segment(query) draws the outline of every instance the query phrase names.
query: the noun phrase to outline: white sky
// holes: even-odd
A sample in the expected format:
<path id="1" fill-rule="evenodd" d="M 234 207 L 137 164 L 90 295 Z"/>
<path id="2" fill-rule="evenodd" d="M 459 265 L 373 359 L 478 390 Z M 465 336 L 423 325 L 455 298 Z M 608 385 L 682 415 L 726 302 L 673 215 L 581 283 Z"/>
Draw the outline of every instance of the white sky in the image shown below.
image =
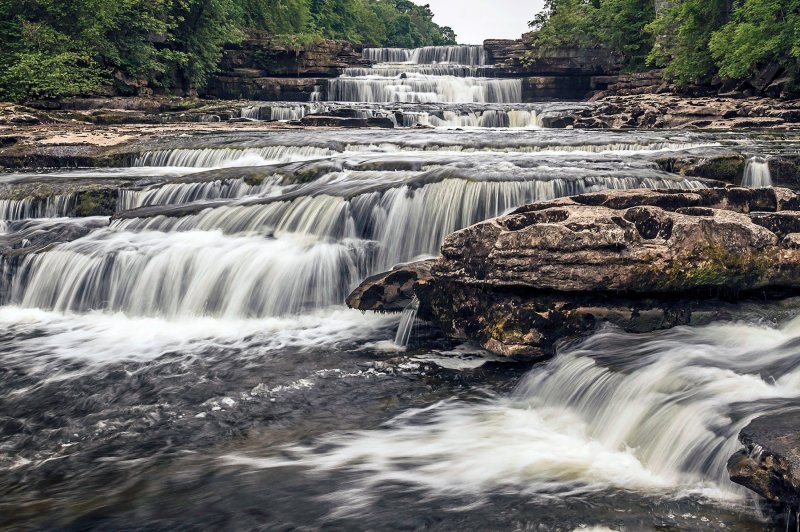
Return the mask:
<path id="1" fill-rule="evenodd" d="M 483 40 L 489 38 L 518 38 L 529 29 L 527 24 L 542 8 L 543 0 L 413 0 L 420 5 L 430 4 L 431 9 L 435 15 L 434 20 L 437 24 L 452 27 L 457 35 L 458 42 L 462 44 L 482 44 Z"/>

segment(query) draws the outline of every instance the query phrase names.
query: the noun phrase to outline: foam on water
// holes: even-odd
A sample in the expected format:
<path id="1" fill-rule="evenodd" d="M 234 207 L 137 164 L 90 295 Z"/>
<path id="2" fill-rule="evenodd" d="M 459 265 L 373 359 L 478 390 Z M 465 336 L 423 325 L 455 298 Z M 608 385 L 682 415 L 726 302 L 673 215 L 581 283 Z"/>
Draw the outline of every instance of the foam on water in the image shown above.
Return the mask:
<path id="1" fill-rule="evenodd" d="M 293 348 L 317 348 L 339 343 L 374 338 L 389 331 L 397 323 L 397 317 L 388 315 L 364 315 L 357 311 L 341 308 L 322 309 L 299 316 L 258 319 L 232 319 L 201 317 L 170 319 L 131 316 L 126 314 L 95 311 L 81 314 L 11 306 L 0 307 L 0 325 L 6 333 L 14 338 L 14 351 L 3 356 L 24 360 L 32 372 L 48 372 L 50 378 L 64 378 L 73 374 L 70 368 L 61 368 L 65 359 L 87 363 L 92 366 L 123 362 L 153 360 L 167 353 L 180 353 L 186 357 L 217 348 L 235 349 L 256 348 L 255 352 Z M 246 353 L 239 353 L 238 357 L 246 357 Z"/>
<path id="2" fill-rule="evenodd" d="M 529 374 L 510 397 L 444 401 L 426 408 L 407 411 L 378 429 L 330 435 L 309 446 L 293 445 L 282 448 L 282 457 L 225 456 L 226 462 L 254 468 L 299 467 L 319 474 L 336 471 L 353 474 L 353 490 L 340 496 L 346 506 L 358 507 L 368 504 L 380 486 L 411 486 L 440 498 L 462 493 L 479 496 L 507 488 L 535 498 L 562 497 L 586 492 L 626 489 L 657 495 L 681 496 L 692 493 L 727 501 L 743 501 L 744 490 L 728 481 L 725 462 L 740 446 L 736 435 L 754 416 L 774 410 L 773 402 L 800 399 L 800 364 L 797 360 L 800 318 L 777 329 L 745 323 L 718 324 L 700 328 L 681 328 L 659 333 L 632 335 L 608 328 Z"/>

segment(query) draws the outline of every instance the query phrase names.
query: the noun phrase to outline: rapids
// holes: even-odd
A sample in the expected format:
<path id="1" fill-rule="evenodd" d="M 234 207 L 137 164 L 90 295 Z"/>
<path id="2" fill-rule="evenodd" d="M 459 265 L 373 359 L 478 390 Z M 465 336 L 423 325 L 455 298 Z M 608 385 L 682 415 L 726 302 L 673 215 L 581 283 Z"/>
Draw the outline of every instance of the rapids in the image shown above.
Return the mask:
<path id="1" fill-rule="evenodd" d="M 800 382 L 797 360 L 800 331 L 795 308 L 747 307 L 736 321 L 638 336 L 606 328 L 578 343 L 563 345 L 556 359 L 532 366 L 511 363 L 469 345 L 449 340 L 417 320 L 414 306 L 401 315 L 371 315 L 345 309 L 344 298 L 363 278 L 419 257 L 435 255 L 446 234 L 532 201 L 613 188 L 699 189 L 708 183 L 665 171 L 664 158 L 732 153 L 769 154 L 786 148 L 786 141 L 739 133 L 575 131 L 530 127 L 534 117 L 558 112 L 558 104 L 498 105 L 401 104 L 402 117 L 421 116 L 437 129 L 358 130 L 296 129 L 192 135 L 148 147 L 122 167 L 4 174 L 3 191 L 58 189 L 58 194 L 36 200 L 22 192 L 3 203 L 0 345 L 0 528 L 7 529 L 318 529 L 652 529 L 657 528 L 762 530 L 768 525 L 748 496 L 727 480 L 723 463 L 738 446 L 735 432 L 756 415 L 799 402 Z M 481 47 L 366 51 L 388 78 L 399 67 L 421 76 L 489 78 Z M 78 218 L 69 186 L 116 187 L 115 216 Z M 332 102 L 254 103 L 249 118 L 289 120 Z M 394 104 L 362 103 L 364 112 L 396 114 Z M 514 129 L 511 113 L 531 113 Z M 346 72 L 341 80 L 365 78 L 361 72 Z M 451 127 L 470 112 L 464 131 Z"/>

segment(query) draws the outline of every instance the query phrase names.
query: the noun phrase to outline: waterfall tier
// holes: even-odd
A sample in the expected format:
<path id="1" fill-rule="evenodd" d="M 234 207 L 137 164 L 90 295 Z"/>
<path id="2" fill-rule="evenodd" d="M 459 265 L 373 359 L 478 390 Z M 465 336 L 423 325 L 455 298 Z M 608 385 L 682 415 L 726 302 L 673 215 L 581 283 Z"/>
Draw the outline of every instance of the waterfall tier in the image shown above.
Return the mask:
<path id="1" fill-rule="evenodd" d="M 376 63 L 372 69 L 356 68 L 346 69 L 340 78 L 328 81 L 328 99 L 332 101 L 351 102 L 397 102 L 420 103 L 442 102 L 459 103 L 518 103 L 522 101 L 522 81 L 513 79 L 494 79 L 486 77 L 492 70 L 485 68 L 486 56 L 483 46 L 433 46 L 415 49 L 379 48 L 366 48 L 363 52 L 364 57 Z"/>
<path id="2" fill-rule="evenodd" d="M 431 46 L 413 49 L 391 48 L 365 48 L 362 52 L 363 57 L 375 63 L 399 63 L 422 64 L 430 65 L 443 63 L 473 66 L 481 66 L 486 64 L 486 55 L 483 45 L 451 45 L 449 46 Z"/>

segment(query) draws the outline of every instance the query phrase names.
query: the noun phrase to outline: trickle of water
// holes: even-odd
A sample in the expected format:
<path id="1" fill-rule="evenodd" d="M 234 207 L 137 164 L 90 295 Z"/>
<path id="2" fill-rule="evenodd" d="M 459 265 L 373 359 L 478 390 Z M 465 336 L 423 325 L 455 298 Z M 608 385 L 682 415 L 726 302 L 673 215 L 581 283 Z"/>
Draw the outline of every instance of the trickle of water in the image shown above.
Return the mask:
<path id="1" fill-rule="evenodd" d="M 754 156 L 747 161 L 742 182 L 742 186 L 752 188 L 772 187 L 772 179 L 768 161 L 765 157 Z"/>
<path id="2" fill-rule="evenodd" d="M 407 307 L 403 310 L 400 323 L 394 340 L 395 344 L 401 347 L 407 347 L 419 309 L 420 301 L 415 295 Z"/>

